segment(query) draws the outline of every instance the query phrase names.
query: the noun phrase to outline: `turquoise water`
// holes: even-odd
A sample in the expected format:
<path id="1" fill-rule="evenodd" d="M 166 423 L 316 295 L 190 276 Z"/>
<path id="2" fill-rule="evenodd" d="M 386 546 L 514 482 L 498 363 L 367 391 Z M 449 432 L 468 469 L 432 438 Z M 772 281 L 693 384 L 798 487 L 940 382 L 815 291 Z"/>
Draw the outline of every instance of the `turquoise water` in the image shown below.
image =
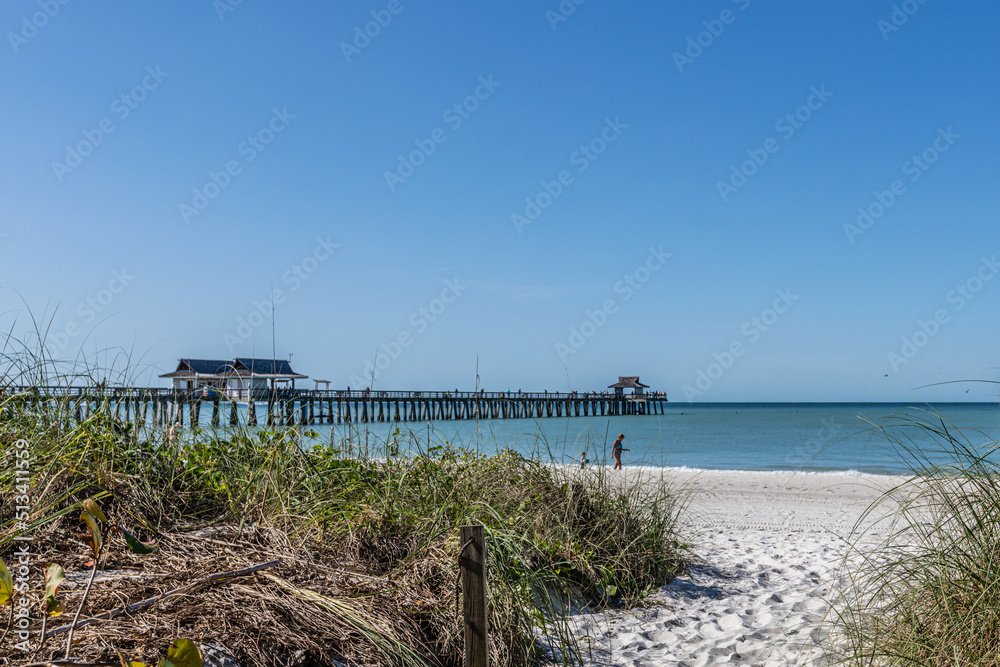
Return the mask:
<path id="1" fill-rule="evenodd" d="M 403 434 L 394 436 L 396 424 L 384 423 L 303 427 L 317 432 L 317 439 L 343 448 L 365 446 L 374 454 L 387 439 L 399 442 L 402 449 L 440 445 L 446 441 L 489 452 L 506 445 L 526 454 L 566 463 L 578 462 L 582 451 L 596 464 L 610 460 L 610 446 L 618 433 L 624 433 L 627 450 L 623 459 L 626 466 L 680 467 L 702 469 L 833 471 L 856 471 L 870 473 L 903 473 L 925 466 L 927 461 L 946 464 L 947 458 L 938 454 L 941 444 L 920 430 L 891 428 L 889 432 L 923 454 L 915 461 L 874 426 L 892 417 L 930 419 L 936 424 L 938 414 L 975 446 L 981 448 L 1000 438 L 1000 405 L 961 403 L 939 404 L 932 407 L 901 404 L 813 404 L 728 403 L 724 404 L 668 404 L 664 415 L 613 417 L 584 417 L 511 420 L 409 422 L 398 425 Z"/>
<path id="2" fill-rule="evenodd" d="M 592 464 L 610 461 L 610 446 L 619 432 L 626 435 L 624 465 L 723 470 L 857 471 L 867 473 L 904 473 L 949 461 L 940 438 L 931 437 L 925 430 L 902 426 L 913 419 L 928 421 L 940 428 L 939 418 L 972 447 L 984 451 L 1000 438 L 1000 406 L 995 403 L 949 403 L 933 405 L 874 403 L 722 403 L 718 404 L 667 404 L 664 415 L 497 420 L 318 425 L 298 427 L 304 432 L 315 431 L 314 441 L 333 444 L 348 455 L 361 452 L 374 456 L 385 455 L 385 442 L 397 443 L 401 454 L 450 442 L 489 454 L 504 446 L 549 462 L 578 463 L 584 450 Z M 207 414 L 202 411 L 203 429 Z"/>

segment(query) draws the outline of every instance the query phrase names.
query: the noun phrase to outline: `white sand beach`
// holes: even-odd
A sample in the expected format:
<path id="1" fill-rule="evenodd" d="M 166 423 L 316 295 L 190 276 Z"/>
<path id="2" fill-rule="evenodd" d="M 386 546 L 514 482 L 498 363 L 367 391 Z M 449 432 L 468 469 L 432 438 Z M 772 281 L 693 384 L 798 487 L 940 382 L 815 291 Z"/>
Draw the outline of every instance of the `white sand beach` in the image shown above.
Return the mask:
<path id="1" fill-rule="evenodd" d="M 871 503 L 904 478 L 853 474 L 713 471 L 667 471 L 667 477 L 691 488 L 691 505 L 683 518 L 697 560 L 687 576 L 679 578 L 656 594 L 653 607 L 637 610 L 575 616 L 574 629 L 588 652 L 589 665 L 673 665 L 693 667 L 712 665 L 760 665 L 768 667 L 824 664 L 819 625 L 844 570 L 845 540 Z M 653 472 L 625 469 L 631 480 Z"/>

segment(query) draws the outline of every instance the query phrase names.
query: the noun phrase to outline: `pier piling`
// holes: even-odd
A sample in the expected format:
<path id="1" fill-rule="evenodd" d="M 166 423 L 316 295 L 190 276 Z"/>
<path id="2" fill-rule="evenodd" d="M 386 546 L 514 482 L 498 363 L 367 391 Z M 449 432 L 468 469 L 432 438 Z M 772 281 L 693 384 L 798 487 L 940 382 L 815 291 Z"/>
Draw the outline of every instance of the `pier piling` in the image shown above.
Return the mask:
<path id="1" fill-rule="evenodd" d="M 186 410 L 192 429 L 201 426 L 200 412 L 202 403 L 211 402 L 211 426 L 220 426 L 222 405 L 228 404 L 230 427 L 239 425 L 239 404 L 245 400 L 248 426 L 258 426 L 257 403 L 266 403 L 267 427 L 300 425 L 447 420 L 498 419 L 532 419 L 574 417 L 665 415 L 666 395 L 658 393 L 642 395 L 578 394 L 487 392 L 417 392 L 302 390 L 246 390 L 232 392 L 128 387 L 109 388 L 93 387 L 0 387 L 2 395 L 15 398 L 6 402 L 6 412 L 21 409 L 37 411 L 43 420 L 69 428 L 74 423 L 82 423 L 98 410 L 105 410 L 117 420 L 134 423 L 141 428 L 183 424 Z"/>

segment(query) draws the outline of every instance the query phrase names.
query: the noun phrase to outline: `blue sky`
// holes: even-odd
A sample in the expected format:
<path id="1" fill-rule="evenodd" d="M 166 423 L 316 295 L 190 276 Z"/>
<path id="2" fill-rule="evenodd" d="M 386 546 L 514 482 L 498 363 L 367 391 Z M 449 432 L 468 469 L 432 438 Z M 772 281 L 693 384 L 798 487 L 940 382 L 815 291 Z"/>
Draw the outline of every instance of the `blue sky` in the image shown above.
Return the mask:
<path id="1" fill-rule="evenodd" d="M 926 2 L 770 3 L 748 0 L 685 3 L 519 2 L 478 4 L 389 1 L 342 3 L 186 0 L 163 4 L 11 0 L 2 7 L 0 126 L 0 325 L 29 342 L 39 321 L 53 357 L 123 365 L 141 382 L 173 368 L 178 357 L 271 356 L 273 289 L 276 353 L 310 376 L 357 387 L 378 363 L 376 388 L 473 388 L 477 368 L 486 389 L 601 389 L 622 374 L 636 374 L 677 401 L 905 401 L 915 387 L 952 380 L 996 379 L 1000 347 L 997 131 L 1000 10 L 995 4 Z M 994 384 L 922 388 L 921 399 L 996 400 Z"/>

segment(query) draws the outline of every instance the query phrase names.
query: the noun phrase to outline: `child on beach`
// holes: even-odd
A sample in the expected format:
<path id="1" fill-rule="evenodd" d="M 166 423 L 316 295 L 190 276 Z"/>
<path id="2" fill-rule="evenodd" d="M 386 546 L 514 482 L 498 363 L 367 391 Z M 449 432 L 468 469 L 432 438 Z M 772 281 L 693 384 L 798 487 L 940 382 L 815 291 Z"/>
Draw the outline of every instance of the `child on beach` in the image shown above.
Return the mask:
<path id="1" fill-rule="evenodd" d="M 621 458 L 621 453 L 624 451 L 630 451 L 623 447 L 624 434 L 620 433 L 615 441 L 613 445 L 613 455 L 615 462 L 613 469 L 622 469 Z"/>

